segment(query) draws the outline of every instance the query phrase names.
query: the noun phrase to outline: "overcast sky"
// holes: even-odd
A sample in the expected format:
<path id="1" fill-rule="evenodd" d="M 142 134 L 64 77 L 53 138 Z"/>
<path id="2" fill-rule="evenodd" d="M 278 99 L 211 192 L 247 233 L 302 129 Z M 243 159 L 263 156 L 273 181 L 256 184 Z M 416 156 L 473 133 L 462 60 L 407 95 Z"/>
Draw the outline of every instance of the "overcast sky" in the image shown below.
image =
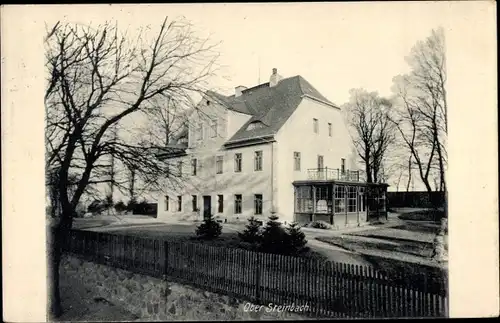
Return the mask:
<path id="1" fill-rule="evenodd" d="M 116 19 L 122 27 L 127 27 L 132 31 L 149 24 L 153 28 L 158 28 L 164 16 L 174 17 L 183 16 L 192 22 L 201 33 L 210 33 L 212 40 L 222 42 L 220 46 L 220 64 L 226 66 L 213 86 L 223 88 L 230 94 L 238 84 L 250 87 L 261 82 L 267 82 L 274 66 L 283 77 L 302 75 L 330 100 L 338 104 L 344 104 L 349 98 L 349 88 L 361 87 L 389 96 L 393 76 L 406 72 L 408 68 L 404 59 L 416 41 L 426 38 L 432 29 L 442 25 L 446 30 L 449 5 L 445 3 L 325 3 L 309 4 L 291 3 L 285 4 L 208 4 L 136 6 L 132 5 L 89 6 L 87 10 L 75 5 L 66 7 L 66 20 L 87 24 Z"/>
<path id="2" fill-rule="evenodd" d="M 467 10 L 466 6 L 458 8 L 449 2 L 416 2 L 354 3 L 324 3 L 252 4 L 197 4 L 181 5 L 177 4 L 147 5 L 112 5 L 64 6 L 64 18 L 60 14 L 44 15 L 48 25 L 62 19 L 66 21 L 92 25 L 112 20 L 118 21 L 120 28 L 127 29 L 131 35 L 140 28 L 148 25 L 156 31 L 166 15 L 170 18 L 183 17 L 192 22 L 201 36 L 209 35 L 212 41 L 221 43 L 219 49 L 221 55 L 219 63 L 224 66 L 212 85 L 228 94 L 234 93 L 234 87 L 240 85 L 250 87 L 268 81 L 273 67 L 284 77 L 301 75 L 329 99 L 340 106 L 349 101 L 349 89 L 362 87 L 370 91 L 375 91 L 384 96 L 390 96 L 393 77 L 410 71 L 405 59 L 417 41 L 423 40 L 430 35 L 432 28 L 444 27 L 446 37 L 448 31 L 457 26 L 457 12 Z M 416 189 L 421 189 L 421 183 L 416 181 Z M 478 22 L 466 21 L 471 24 Z"/>

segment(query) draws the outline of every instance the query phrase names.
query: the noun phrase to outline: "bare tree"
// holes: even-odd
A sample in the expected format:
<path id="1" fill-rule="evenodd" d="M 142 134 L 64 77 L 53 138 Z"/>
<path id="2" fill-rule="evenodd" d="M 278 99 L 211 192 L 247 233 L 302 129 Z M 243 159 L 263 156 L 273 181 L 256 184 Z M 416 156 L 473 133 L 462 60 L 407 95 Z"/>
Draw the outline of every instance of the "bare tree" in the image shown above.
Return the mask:
<path id="1" fill-rule="evenodd" d="M 394 77 L 394 83 L 395 101 L 398 108 L 392 116 L 392 121 L 396 126 L 410 154 L 408 161 L 408 173 L 411 174 L 412 162 L 417 167 L 420 177 L 428 192 L 432 192 L 431 184 L 434 180 L 436 169 L 439 179 L 439 184 L 435 186 L 437 190 L 446 192 L 446 181 L 445 177 L 447 162 L 446 142 L 447 138 L 447 106 L 445 85 L 446 81 L 446 73 L 444 39 L 444 31 L 440 28 L 432 31 L 432 34 L 424 41 L 418 42 L 413 48 L 407 60 L 411 68 L 411 72 L 407 75 Z"/>
<path id="2" fill-rule="evenodd" d="M 141 115 L 148 115 L 152 100 L 166 97 L 173 98 L 178 105 L 189 109 L 193 95 L 204 93 L 209 77 L 214 74 L 217 56 L 216 44 L 210 44 L 207 39 L 198 38 L 188 22 L 165 18 L 156 34 L 152 35 L 149 27 L 139 32 L 135 38 L 121 33 L 115 24 L 107 23 L 95 27 L 58 23 L 47 30 L 45 41 L 46 50 L 47 84 L 45 96 L 46 118 L 46 170 L 57 170 L 57 190 L 58 202 L 61 208 L 58 219 L 51 228 L 52 237 L 51 244 L 52 248 L 49 272 L 52 276 L 50 313 L 56 316 L 61 313 L 58 283 L 58 270 L 61 252 L 61 245 L 72 225 L 76 207 L 86 190 L 95 185 L 112 182 L 120 188 L 126 183 L 118 169 L 134 169 L 135 175 L 149 189 L 158 189 L 166 171 L 166 164 L 157 158 L 158 148 L 138 132 L 134 135 L 130 134 L 130 123 L 137 120 Z M 117 169 L 112 179 L 109 175 L 109 163 L 111 156 Z M 76 177 L 75 183 L 70 182 L 71 175 Z M 118 132 L 117 137 L 112 132 L 115 127 Z M 70 192 L 70 186 L 74 186 L 74 191 Z"/>
<path id="3" fill-rule="evenodd" d="M 389 147 L 394 141 L 394 128 L 387 115 L 391 105 L 389 100 L 379 97 L 376 92 L 368 92 L 363 89 L 352 89 L 350 92 L 351 95 L 350 100 L 344 107 L 355 149 L 365 166 L 366 180 L 370 183 L 380 181 L 380 173 L 383 167 L 384 158 Z"/>
<path id="4" fill-rule="evenodd" d="M 447 161 L 446 143 L 448 126 L 447 119 L 446 78 L 446 68 L 444 31 L 441 27 L 432 31 L 430 36 L 424 41 L 420 41 L 413 47 L 410 55 L 407 60 L 412 69 L 410 76 L 411 85 L 415 90 L 415 98 L 417 102 L 415 106 L 420 116 L 425 122 L 425 126 L 429 136 L 428 141 L 436 141 L 436 147 L 437 161 L 439 168 L 439 174 L 440 180 L 439 187 L 441 191 L 446 191 L 446 183 L 445 176 Z"/>
<path id="5" fill-rule="evenodd" d="M 158 146 L 162 147 L 166 147 L 184 127 L 186 125 L 187 121 L 185 116 L 186 112 L 181 105 L 176 102 L 174 97 L 162 97 L 160 98 L 155 98 L 151 100 L 150 107 L 148 110 L 149 120 L 148 129 L 148 133 L 151 142 L 157 142 Z"/>

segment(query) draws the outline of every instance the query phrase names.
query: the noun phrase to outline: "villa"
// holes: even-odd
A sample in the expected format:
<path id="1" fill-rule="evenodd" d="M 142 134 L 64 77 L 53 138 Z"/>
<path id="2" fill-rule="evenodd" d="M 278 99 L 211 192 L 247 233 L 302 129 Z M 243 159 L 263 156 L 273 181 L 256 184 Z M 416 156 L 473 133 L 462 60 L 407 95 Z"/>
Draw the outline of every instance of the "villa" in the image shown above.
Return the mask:
<path id="1" fill-rule="evenodd" d="M 274 68 L 269 82 L 249 88 L 237 86 L 233 95 L 227 96 L 208 90 L 199 104 L 189 117 L 186 127 L 158 156 L 168 160 L 171 167 L 171 178 L 158 202 L 158 219 L 200 219 L 210 214 L 224 222 L 243 221 L 252 216 L 265 221 L 271 213 L 278 215 L 280 221 L 305 223 L 316 220 L 322 220 L 339 227 L 363 224 L 373 217 L 386 215 L 385 201 L 387 185 L 366 183 L 356 165 L 356 155 L 340 108 L 322 95 L 302 76 L 282 78 Z"/>

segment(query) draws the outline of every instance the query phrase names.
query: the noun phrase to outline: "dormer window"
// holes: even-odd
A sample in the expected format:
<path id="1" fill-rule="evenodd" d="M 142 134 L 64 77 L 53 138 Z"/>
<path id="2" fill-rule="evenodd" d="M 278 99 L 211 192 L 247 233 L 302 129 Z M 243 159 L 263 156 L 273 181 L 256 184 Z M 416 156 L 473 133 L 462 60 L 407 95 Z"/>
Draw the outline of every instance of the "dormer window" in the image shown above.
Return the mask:
<path id="1" fill-rule="evenodd" d="M 259 129 L 264 127 L 264 124 L 262 122 L 258 121 L 255 121 L 251 123 L 247 126 L 247 130 Z"/>

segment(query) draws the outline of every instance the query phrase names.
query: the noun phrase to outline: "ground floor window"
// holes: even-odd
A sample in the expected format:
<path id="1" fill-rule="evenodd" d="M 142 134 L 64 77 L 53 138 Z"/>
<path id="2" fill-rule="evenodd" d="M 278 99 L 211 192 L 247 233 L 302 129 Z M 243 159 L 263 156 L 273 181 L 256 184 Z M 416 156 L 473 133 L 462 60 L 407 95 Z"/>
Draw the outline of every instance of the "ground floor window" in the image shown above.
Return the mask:
<path id="1" fill-rule="evenodd" d="M 331 186 L 317 186 L 315 187 L 316 209 L 316 213 L 324 213 L 331 214 L 332 212 L 332 203 L 331 190 Z"/>
<path id="2" fill-rule="evenodd" d="M 218 213 L 223 213 L 223 195 L 218 195 Z"/>
<path id="3" fill-rule="evenodd" d="M 300 186 L 296 187 L 296 212 L 299 213 L 309 213 L 313 212 L 312 188 L 311 186 L 310 186 Z"/>
<path id="4" fill-rule="evenodd" d="M 196 195 L 192 195 L 192 209 L 193 211 L 197 211 L 198 210 L 197 203 L 197 197 Z"/>
<path id="5" fill-rule="evenodd" d="M 235 214 L 241 214 L 242 212 L 242 196 L 241 194 L 237 194 L 235 195 L 234 210 Z"/>
<path id="6" fill-rule="evenodd" d="M 180 211 L 182 211 L 182 196 L 178 196 L 178 206 L 177 210 Z"/>
<path id="7" fill-rule="evenodd" d="M 254 206 L 255 214 L 258 215 L 262 214 L 262 209 L 263 199 L 262 194 L 255 194 L 254 201 Z"/>
<path id="8" fill-rule="evenodd" d="M 346 210 L 345 205 L 346 191 L 346 187 L 343 185 L 337 185 L 336 184 L 334 193 L 335 209 L 335 213 L 344 213 Z"/>
<path id="9" fill-rule="evenodd" d="M 380 190 L 379 193 L 379 204 L 378 202 L 379 209 L 380 211 L 385 212 L 386 210 L 386 196 L 385 192 L 384 192 Z"/>
<path id="10" fill-rule="evenodd" d="M 365 212 L 366 210 L 366 205 L 365 201 L 366 197 L 365 193 L 365 189 L 364 187 L 360 187 L 359 190 L 358 199 L 359 211 L 361 212 Z"/>
<path id="11" fill-rule="evenodd" d="M 347 212 L 357 212 L 357 187 L 355 186 L 348 186 L 347 197 Z"/>
<path id="12" fill-rule="evenodd" d="M 165 196 L 165 200 L 164 201 L 165 205 L 164 210 L 167 211 L 169 210 L 169 196 Z"/>

